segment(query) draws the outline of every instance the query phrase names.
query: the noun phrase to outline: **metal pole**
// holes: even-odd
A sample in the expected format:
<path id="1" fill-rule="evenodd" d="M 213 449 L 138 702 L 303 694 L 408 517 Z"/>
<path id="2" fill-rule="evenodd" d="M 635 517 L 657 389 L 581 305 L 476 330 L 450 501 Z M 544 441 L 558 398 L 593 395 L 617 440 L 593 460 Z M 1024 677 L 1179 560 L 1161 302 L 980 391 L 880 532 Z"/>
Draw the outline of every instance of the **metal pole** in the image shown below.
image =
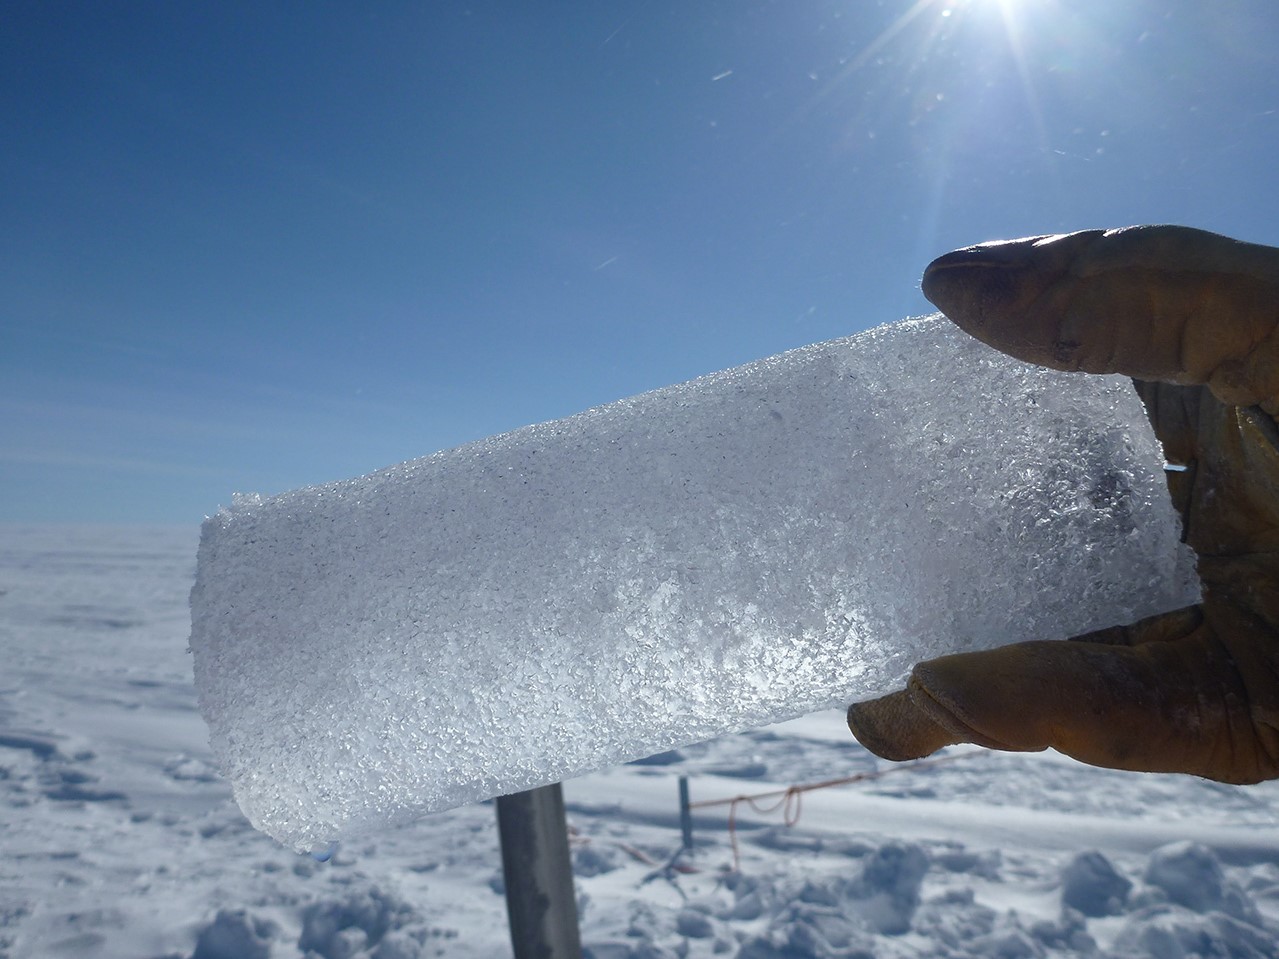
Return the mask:
<path id="1" fill-rule="evenodd" d="M 688 777 L 680 776 L 678 781 L 680 809 L 680 819 L 682 838 L 682 846 L 685 851 L 691 852 L 693 848 L 693 836 Z"/>
<path id="2" fill-rule="evenodd" d="M 498 798 L 496 802 L 510 930 L 515 959 L 581 959 L 581 949 L 566 822 L 561 784 L 555 784 Z"/>

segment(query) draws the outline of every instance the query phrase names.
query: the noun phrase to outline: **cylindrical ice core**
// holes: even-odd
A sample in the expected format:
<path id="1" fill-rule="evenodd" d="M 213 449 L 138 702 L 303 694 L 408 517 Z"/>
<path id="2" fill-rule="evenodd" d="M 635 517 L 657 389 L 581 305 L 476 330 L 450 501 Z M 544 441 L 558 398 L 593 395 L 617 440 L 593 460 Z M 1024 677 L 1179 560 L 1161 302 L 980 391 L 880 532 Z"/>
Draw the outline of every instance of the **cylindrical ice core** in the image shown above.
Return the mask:
<path id="1" fill-rule="evenodd" d="M 1134 391 L 1124 378 L 1051 373 L 1005 358 L 934 316 L 816 345 L 337 483 L 266 498 L 243 497 L 205 522 L 192 604 L 196 683 L 216 753 L 249 820 L 285 844 L 307 849 L 459 804 L 538 786 L 656 752 L 874 694 L 899 682 L 918 658 L 1023 640 L 1061 638 L 1195 602 L 1198 587 L 1162 482 L 1162 457 Z"/>

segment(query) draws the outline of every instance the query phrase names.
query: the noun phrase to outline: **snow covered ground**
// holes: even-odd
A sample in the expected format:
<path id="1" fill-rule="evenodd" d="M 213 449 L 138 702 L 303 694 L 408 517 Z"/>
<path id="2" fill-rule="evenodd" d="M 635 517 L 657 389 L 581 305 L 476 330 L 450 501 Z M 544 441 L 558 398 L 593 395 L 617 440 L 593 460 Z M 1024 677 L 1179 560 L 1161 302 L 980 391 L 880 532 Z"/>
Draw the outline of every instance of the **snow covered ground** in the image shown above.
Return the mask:
<path id="1" fill-rule="evenodd" d="M 887 768 L 850 740 L 838 713 L 823 713 L 581 778 L 565 784 L 585 946 L 595 959 L 865 957 L 1255 957 L 1279 955 L 1279 783 L 1236 789 L 1183 777 L 1142 776 L 1091 769 L 1050 754 L 1017 756 L 957 748 L 955 761 L 805 794 L 794 826 L 743 806 L 737 812 L 740 870 L 734 871 L 726 805 L 698 810 L 694 854 L 672 860 L 680 847 L 676 778 L 687 775 L 694 803 Z M 494 814 L 490 803 L 459 808 L 341 851 L 324 865 L 285 850 L 247 825 L 212 765 L 189 674 L 187 596 L 193 574 L 197 530 L 0 528 L 0 956 L 213 959 L 484 957 L 509 955 Z"/>

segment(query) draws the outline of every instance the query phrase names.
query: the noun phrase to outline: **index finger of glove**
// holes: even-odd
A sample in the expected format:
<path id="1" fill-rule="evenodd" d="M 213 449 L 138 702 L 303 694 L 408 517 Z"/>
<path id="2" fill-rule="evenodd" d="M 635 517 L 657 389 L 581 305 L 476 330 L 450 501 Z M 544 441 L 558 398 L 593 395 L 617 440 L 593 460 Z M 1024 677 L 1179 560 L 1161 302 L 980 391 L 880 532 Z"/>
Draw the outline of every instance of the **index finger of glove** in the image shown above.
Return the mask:
<path id="1" fill-rule="evenodd" d="M 1279 249 L 1245 243 L 1197 229 L 1174 226 L 1149 226 L 1107 231 L 1099 230 L 982 244 L 948 253 L 929 265 L 922 280 L 924 294 L 962 329 L 999 350 L 1026 361 L 1061 370 L 1123 374 L 1149 380 L 1208 385 L 1219 398 L 1232 405 L 1279 406 Z"/>

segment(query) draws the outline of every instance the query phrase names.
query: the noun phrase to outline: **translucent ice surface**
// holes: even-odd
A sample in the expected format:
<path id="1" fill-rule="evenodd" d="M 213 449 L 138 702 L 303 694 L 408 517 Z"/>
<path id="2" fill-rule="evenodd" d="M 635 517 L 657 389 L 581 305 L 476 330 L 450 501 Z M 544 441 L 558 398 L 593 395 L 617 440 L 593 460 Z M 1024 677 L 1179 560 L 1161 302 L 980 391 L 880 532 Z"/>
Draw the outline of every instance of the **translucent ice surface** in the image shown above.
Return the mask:
<path id="1" fill-rule="evenodd" d="M 285 844 L 308 850 L 450 806 L 537 786 L 695 741 L 865 697 L 897 684 L 921 657 L 1033 638 L 1060 638 L 1197 601 L 1197 584 L 1164 488 L 1161 453 L 1128 380 L 1046 372 L 1003 357 L 934 316 L 795 351 L 341 482 L 267 498 L 243 497 L 205 522 L 192 601 L 195 677 L 214 748 L 249 820 Z"/>

